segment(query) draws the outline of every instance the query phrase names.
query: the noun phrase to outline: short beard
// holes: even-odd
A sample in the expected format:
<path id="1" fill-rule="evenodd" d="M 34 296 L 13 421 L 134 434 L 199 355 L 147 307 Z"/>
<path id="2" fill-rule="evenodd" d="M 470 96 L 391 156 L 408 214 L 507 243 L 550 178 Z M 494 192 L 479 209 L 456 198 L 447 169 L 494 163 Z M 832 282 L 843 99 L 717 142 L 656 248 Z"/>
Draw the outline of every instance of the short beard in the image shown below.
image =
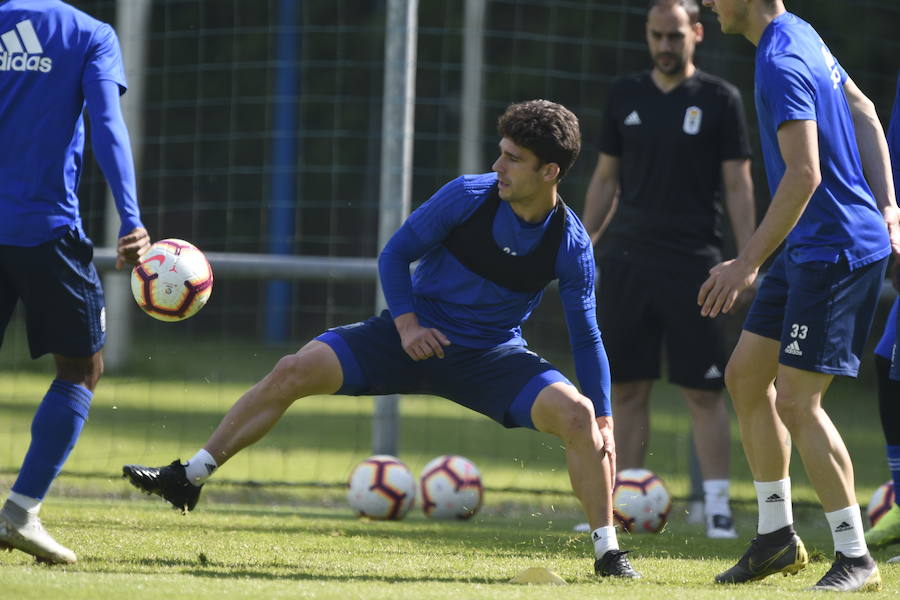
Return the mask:
<path id="1" fill-rule="evenodd" d="M 670 67 L 663 67 L 655 55 L 653 59 L 655 68 L 665 75 L 673 75 L 685 72 L 685 61 L 679 55 L 671 55 L 673 59 Z"/>

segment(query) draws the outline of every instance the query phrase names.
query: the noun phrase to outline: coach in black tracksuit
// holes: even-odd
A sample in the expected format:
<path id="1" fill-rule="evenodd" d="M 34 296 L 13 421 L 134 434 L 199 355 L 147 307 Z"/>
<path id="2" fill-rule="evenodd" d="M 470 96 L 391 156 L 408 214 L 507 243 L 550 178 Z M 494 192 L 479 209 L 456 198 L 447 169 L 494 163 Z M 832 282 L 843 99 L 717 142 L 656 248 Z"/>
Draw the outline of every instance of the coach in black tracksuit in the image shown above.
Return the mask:
<path id="1" fill-rule="evenodd" d="M 728 502 L 729 420 L 723 397 L 724 345 L 718 323 L 700 316 L 696 296 L 711 267 L 721 261 L 723 203 L 727 208 L 739 251 L 756 226 L 745 119 L 740 96 L 733 85 L 696 69 L 692 61 L 696 43 L 702 40 L 703 32 L 696 0 L 657 0 L 651 3 L 646 30 L 654 69 L 617 80 L 610 91 L 600 139 L 600 156 L 586 196 L 584 223 L 595 245 L 602 236 L 598 317 L 610 361 L 619 469 L 641 467 L 649 437 L 649 397 L 653 381 L 659 377 L 661 348 L 665 346 L 669 380 L 681 388 L 691 412 L 695 444 L 704 481 L 707 536 L 727 539 L 736 536 Z"/>

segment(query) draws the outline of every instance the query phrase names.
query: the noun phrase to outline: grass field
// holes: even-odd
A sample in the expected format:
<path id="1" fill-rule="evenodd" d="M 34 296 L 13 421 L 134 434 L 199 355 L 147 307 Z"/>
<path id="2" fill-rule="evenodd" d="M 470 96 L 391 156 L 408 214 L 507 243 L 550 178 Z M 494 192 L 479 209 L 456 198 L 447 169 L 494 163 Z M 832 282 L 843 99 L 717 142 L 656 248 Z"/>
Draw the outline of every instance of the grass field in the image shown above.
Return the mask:
<path id="1" fill-rule="evenodd" d="M 158 360 L 149 375 L 105 377 L 100 386 L 83 436 L 47 500 L 42 516 L 53 534 L 79 554 L 79 563 L 70 567 L 41 567 L 19 552 L 0 556 L 0 598 L 121 598 L 131 594 L 145 598 L 535 598 L 613 597 L 618 598 L 795 598 L 827 569 L 832 546 L 821 513 L 807 506 L 816 499 L 796 459 L 792 472 L 798 528 L 817 560 L 797 578 L 774 578 L 744 587 L 715 587 L 710 579 L 739 556 L 756 524 L 752 485 L 736 438 L 733 449 L 733 488 L 741 541 L 712 541 L 686 522 L 679 502 L 665 531 L 657 536 L 622 536 L 622 546 L 635 551 L 634 563 L 646 576 L 641 582 L 595 581 L 587 536 L 570 531 L 581 518 L 569 489 L 561 448 L 553 438 L 524 430 L 503 430 L 486 419 L 442 400 L 414 396 L 402 399 L 400 457 L 417 473 L 434 455 L 461 453 L 480 466 L 487 489 L 485 507 L 471 522 L 429 522 L 416 508 L 404 522 L 388 523 L 357 520 L 346 506 L 341 487 L 353 465 L 370 453 L 371 399 L 321 397 L 296 404 L 268 437 L 224 466 L 204 491 L 198 511 L 183 517 L 159 500 L 141 495 L 119 478 L 122 463 L 165 464 L 177 456 L 188 457 L 201 445 L 226 409 L 252 381 L 245 373 L 257 367 L 245 364 L 226 377 L 213 370 L 189 376 Z M 857 469 L 857 487 L 862 503 L 887 476 L 874 393 L 858 383 L 839 381 L 830 390 L 828 409 L 843 431 Z M 9 488 L 29 438 L 29 421 L 49 381 L 45 366 L 0 372 L 0 492 Z M 688 494 L 688 425 L 684 406 L 672 388 L 661 384 L 654 397 L 654 431 L 647 465 L 661 475 L 679 499 Z M 519 571 L 531 566 L 546 566 L 570 583 L 566 587 L 518 586 L 506 583 Z M 900 565 L 881 565 L 886 591 L 870 597 L 900 596 Z M 897 546 L 876 554 L 881 560 L 900 552 Z"/>

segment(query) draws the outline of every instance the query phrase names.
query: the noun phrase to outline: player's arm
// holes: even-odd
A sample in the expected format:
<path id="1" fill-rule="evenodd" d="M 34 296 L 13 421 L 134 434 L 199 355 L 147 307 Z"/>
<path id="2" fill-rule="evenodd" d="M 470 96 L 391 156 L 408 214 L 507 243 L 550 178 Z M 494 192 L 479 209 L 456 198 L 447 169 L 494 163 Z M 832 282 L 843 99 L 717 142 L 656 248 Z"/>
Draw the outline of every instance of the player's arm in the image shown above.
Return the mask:
<path id="1" fill-rule="evenodd" d="M 768 209 L 759 227 L 752 235 L 747 245 L 734 260 L 724 262 L 711 269 L 709 277 L 700 288 L 698 302 L 703 316 L 716 317 L 719 313 L 730 311 L 738 295 L 753 283 L 762 264 L 775 250 L 796 224 L 821 180 L 819 160 L 817 123 L 810 120 L 791 120 L 783 123 L 777 132 L 780 151 L 786 166 L 785 172 Z"/>
<path id="2" fill-rule="evenodd" d="M 725 202 L 734 236 L 738 254 L 745 248 L 756 226 L 756 217 L 752 178 L 750 171 L 750 160 L 746 159 L 724 160 L 721 169 L 722 173 Z"/>
<path id="3" fill-rule="evenodd" d="M 83 86 L 91 126 L 93 151 L 113 194 L 121 222 L 117 251 L 116 268 L 120 268 L 126 263 L 135 265 L 150 246 L 149 236 L 141 221 L 137 200 L 134 167 L 129 136 L 122 115 L 119 101 L 120 87 L 116 82 L 108 80 L 93 80 Z"/>
<path id="4" fill-rule="evenodd" d="M 889 152 L 883 128 L 876 112 L 874 104 L 848 76 L 844 84 L 844 89 L 853 120 L 857 144 L 865 176 L 881 210 L 888 228 L 894 254 L 900 257 L 900 211 L 897 207 Z"/>
<path id="5" fill-rule="evenodd" d="M 378 258 L 379 274 L 383 292 L 401 339 L 402 347 L 413 360 L 423 360 L 433 356 L 444 358 L 443 347 L 450 344 L 449 339 L 437 329 L 421 327 L 414 311 L 412 282 L 410 274 L 410 265 L 425 254 L 431 247 L 430 243 L 421 239 L 408 221 L 390 238 Z"/>
<path id="6" fill-rule="evenodd" d="M 586 193 L 583 223 L 595 246 L 611 221 L 616 211 L 618 204 L 619 178 L 620 158 L 601 152 Z"/>

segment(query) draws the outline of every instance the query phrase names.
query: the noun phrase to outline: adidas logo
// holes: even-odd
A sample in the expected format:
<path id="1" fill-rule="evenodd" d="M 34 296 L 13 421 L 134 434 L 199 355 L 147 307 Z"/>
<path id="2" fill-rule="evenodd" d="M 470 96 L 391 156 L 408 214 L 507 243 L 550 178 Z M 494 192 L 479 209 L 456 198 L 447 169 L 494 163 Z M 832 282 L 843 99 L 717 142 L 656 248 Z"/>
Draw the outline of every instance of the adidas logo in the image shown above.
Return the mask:
<path id="1" fill-rule="evenodd" d="M 766 498 L 765 502 L 768 503 L 780 502 L 784 502 L 783 498 L 777 494 L 773 494 Z"/>
<path id="2" fill-rule="evenodd" d="M 712 365 L 707 371 L 704 376 L 704 379 L 717 379 L 723 377 L 721 372 L 716 365 Z"/>
<path id="3" fill-rule="evenodd" d="M 27 19 L 17 24 L 14 28 L 0 35 L 0 71 L 15 71 L 19 72 L 36 71 L 47 74 L 52 68 L 52 58 L 39 56 L 43 53 L 43 48 L 38 39 L 31 21 Z"/>
<path id="4" fill-rule="evenodd" d="M 802 356 L 803 354 L 796 339 L 794 340 L 784 349 L 784 353 L 793 355 L 798 356 Z"/>
<path id="5" fill-rule="evenodd" d="M 853 526 L 845 521 L 843 521 L 835 528 L 834 532 L 837 533 L 852 530 Z"/>
<path id="6" fill-rule="evenodd" d="M 203 463 L 207 471 L 207 474 L 210 475 L 216 470 L 217 466 L 212 464 L 207 463 Z"/>
<path id="7" fill-rule="evenodd" d="M 625 126 L 630 126 L 641 125 L 641 120 L 637 111 L 634 110 L 625 118 L 624 123 Z"/>
<path id="8" fill-rule="evenodd" d="M 600 539 L 600 535 L 598 534 L 596 530 L 593 532 L 592 533 L 592 541 L 596 542 L 596 541 Z"/>

